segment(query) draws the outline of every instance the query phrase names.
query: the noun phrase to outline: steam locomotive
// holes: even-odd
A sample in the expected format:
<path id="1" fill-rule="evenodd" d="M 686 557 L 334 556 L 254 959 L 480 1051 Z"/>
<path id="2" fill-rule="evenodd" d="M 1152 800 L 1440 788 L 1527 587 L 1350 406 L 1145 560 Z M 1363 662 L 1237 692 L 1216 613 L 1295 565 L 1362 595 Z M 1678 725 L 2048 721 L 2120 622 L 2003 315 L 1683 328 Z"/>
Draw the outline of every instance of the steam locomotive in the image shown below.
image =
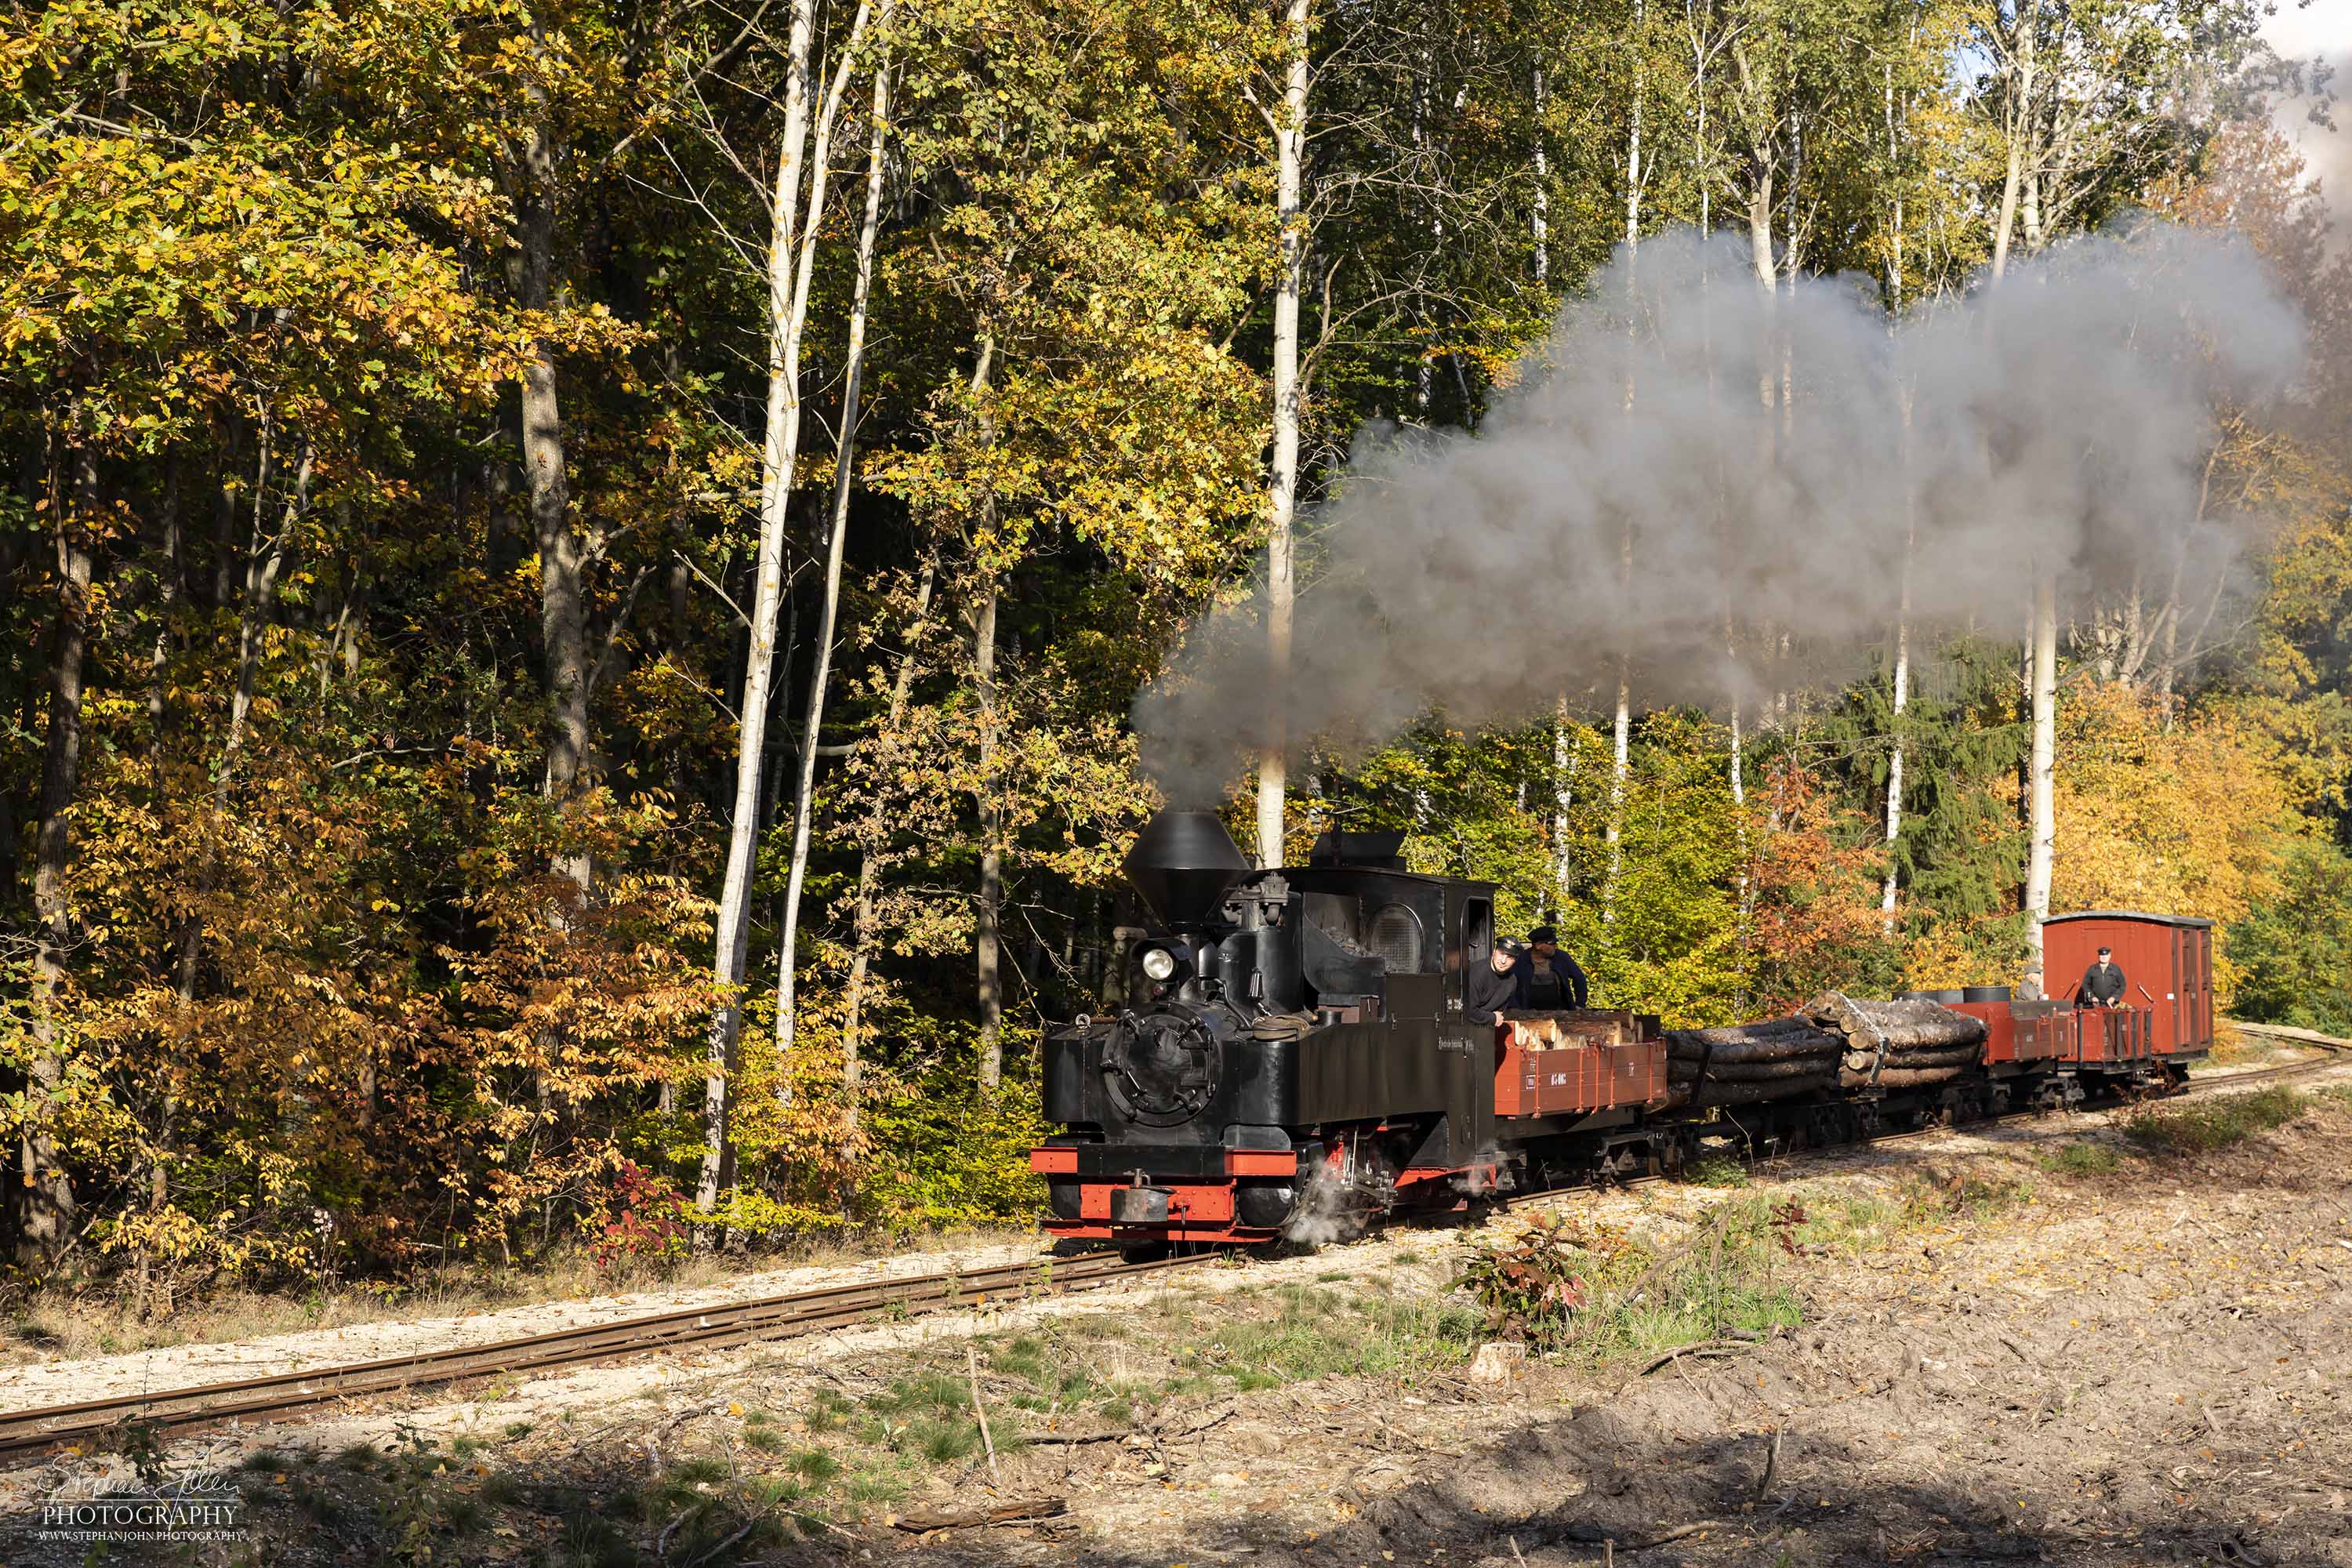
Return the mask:
<path id="1" fill-rule="evenodd" d="M 1472 1025 L 1463 1012 L 1463 975 L 1491 958 L 1494 885 L 1408 871 L 1399 834 L 1325 832 L 1303 866 L 1255 870 L 1213 815 L 1167 810 L 1147 824 L 1123 867 L 1156 921 L 1129 951 L 1126 1003 L 1114 1016 L 1079 1018 L 1045 1042 L 1044 1111 L 1066 1131 L 1031 1151 L 1031 1167 L 1048 1181 L 1051 1232 L 1127 1247 L 1343 1237 L 1398 1209 L 1455 1207 L 1529 1185 L 1679 1169 L 1713 1142 L 1771 1151 L 1858 1139 L 1888 1125 L 1969 1119 L 2026 1103 L 2056 1105 L 2176 1084 L 2211 1044 L 2210 921 L 2114 910 L 2058 918 L 2044 926 L 2047 963 L 2063 974 L 2107 944 L 2141 984 L 2145 1005 L 2080 1012 L 2063 1002 L 2013 1000 L 2004 988 L 1912 994 L 1962 1025 L 1968 1048 L 1941 1050 L 1934 1072 L 1885 1071 L 1850 1053 L 1827 1079 L 1717 1066 L 1711 1031 L 1663 1031 L 1654 1016 L 1602 1010 L 1509 1016 L 1497 1026 Z"/>

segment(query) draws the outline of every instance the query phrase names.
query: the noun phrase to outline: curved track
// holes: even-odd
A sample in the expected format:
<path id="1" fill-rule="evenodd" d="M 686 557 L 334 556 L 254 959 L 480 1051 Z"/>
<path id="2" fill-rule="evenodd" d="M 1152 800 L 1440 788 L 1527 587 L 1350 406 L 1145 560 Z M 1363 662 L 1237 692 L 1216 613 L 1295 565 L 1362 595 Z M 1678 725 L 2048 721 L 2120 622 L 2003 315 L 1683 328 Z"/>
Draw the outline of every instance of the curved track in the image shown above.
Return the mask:
<path id="1" fill-rule="evenodd" d="M 1108 1286 L 1160 1272 L 1211 1262 L 1227 1254 L 1212 1250 L 1132 1262 L 1108 1253 L 857 1283 L 571 1329 L 525 1338 L 208 1385 L 101 1399 L 67 1405 L 0 1413 L 0 1460 L 69 1446 L 105 1447 L 133 1426 L 175 1433 L 239 1420 L 268 1421 L 339 1402 L 684 1348 L 717 1348 L 833 1329 L 879 1317 L 917 1315 L 1006 1300 L 1024 1300 Z M 2299 1030 L 2293 1038 L 2332 1053 L 2314 1060 L 2193 1080 L 2179 1093 L 2193 1094 L 2307 1075 L 2344 1065 L 2352 1056 L 2345 1042 L 2305 1037 Z M 1919 1138 L 1942 1128 L 1885 1132 L 1870 1142 Z M 2021 1109 L 2011 1116 L 2042 1114 Z"/>

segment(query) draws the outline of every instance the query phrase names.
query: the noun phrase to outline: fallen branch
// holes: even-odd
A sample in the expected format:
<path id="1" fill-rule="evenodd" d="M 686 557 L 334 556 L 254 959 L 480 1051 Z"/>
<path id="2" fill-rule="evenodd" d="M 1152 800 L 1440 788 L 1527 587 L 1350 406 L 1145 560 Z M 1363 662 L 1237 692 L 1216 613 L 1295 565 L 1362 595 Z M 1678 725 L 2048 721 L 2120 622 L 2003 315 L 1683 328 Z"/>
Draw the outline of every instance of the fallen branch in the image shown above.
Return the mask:
<path id="1" fill-rule="evenodd" d="M 1712 1338 L 1705 1341 L 1696 1342 L 1668 1351 L 1648 1362 L 1640 1370 L 1637 1375 L 1646 1375 L 1686 1355 L 1710 1356 L 1730 1354 L 1737 1351 L 1750 1348 L 1753 1342 L 1728 1338 Z"/>
<path id="2" fill-rule="evenodd" d="M 1643 1542 L 1627 1544 L 1625 1550 L 1631 1552 L 1645 1552 L 1687 1537 L 1706 1530 L 1726 1528 L 1726 1521 L 1711 1519 L 1695 1521 L 1676 1528 Z"/>
<path id="3" fill-rule="evenodd" d="M 898 1516 L 890 1521 L 899 1530 L 919 1533 L 943 1530 L 1030 1522 L 1056 1518 L 1066 1511 L 1066 1500 L 1058 1496 L 1024 1499 L 983 1509 L 956 1512 L 915 1512 Z"/>
<path id="4" fill-rule="evenodd" d="M 982 1439 L 992 1480 L 1001 1481 L 997 1456 L 982 1403 L 974 1343 L 968 1338 L 967 1342 L 968 1367 L 971 1397 L 976 1418 Z"/>
<path id="5" fill-rule="evenodd" d="M 1105 1442 L 1118 1441 L 1135 1434 L 1133 1428 L 1121 1428 L 1105 1432 L 1075 1436 L 1040 1435 L 1022 1434 L 1022 1441 L 1030 1447 L 1051 1445 L 1072 1447 Z"/>

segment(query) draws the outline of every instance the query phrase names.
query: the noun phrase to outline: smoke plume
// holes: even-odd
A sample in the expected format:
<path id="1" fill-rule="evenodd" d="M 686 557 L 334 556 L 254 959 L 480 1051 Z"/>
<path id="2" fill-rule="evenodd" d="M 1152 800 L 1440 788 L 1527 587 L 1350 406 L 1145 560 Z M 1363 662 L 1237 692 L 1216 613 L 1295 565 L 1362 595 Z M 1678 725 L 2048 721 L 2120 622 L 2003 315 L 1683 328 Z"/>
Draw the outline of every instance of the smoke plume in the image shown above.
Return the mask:
<path id="1" fill-rule="evenodd" d="M 2301 321 L 2242 243 L 2213 234 L 2147 225 L 2135 234 L 2091 237 L 2011 268 L 2005 280 L 1891 323 L 1873 290 L 1853 279 L 1810 279 L 1766 291 L 1737 240 L 1670 233 L 1620 256 L 1562 315 L 1475 436 L 1367 428 L 1323 510 L 1304 526 L 1294 651 L 1286 682 L 1272 680 L 1257 602 L 1220 606 L 1199 618 L 1134 713 L 1148 765 L 1174 802 L 1213 801 L 1266 746 L 1277 716 L 1286 748 L 1359 752 L 1433 711 L 1467 727 L 1524 722 L 1568 697 L 1609 704 L 1622 677 L 1641 706 L 1688 703 L 1721 710 L 1762 680 L 1849 674 L 1907 605 L 1913 627 L 2020 631 L 2029 618 L 2035 571 L 2054 574 L 2063 614 L 2137 582 L 2150 599 L 2221 581 L 2252 533 L 2200 486 L 2220 403 L 2260 402 L 2287 386 L 2303 356 Z"/>

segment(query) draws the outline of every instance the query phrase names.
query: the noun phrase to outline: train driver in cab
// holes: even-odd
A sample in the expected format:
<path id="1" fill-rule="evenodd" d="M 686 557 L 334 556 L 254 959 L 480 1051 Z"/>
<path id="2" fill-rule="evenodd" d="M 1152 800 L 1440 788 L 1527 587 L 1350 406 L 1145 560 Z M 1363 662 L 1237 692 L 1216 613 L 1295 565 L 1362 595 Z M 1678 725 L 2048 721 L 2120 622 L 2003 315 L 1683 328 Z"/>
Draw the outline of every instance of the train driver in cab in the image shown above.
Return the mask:
<path id="1" fill-rule="evenodd" d="M 1499 1023 L 1502 1011 L 1523 1009 L 1525 1002 L 1519 966 L 1523 952 L 1522 945 L 1510 937 L 1499 937 L 1494 942 L 1487 963 L 1471 968 L 1464 977 L 1464 1007 L 1470 1023 L 1491 1026 Z"/>
<path id="2" fill-rule="evenodd" d="M 1536 1011 L 1561 1011 L 1585 1008 L 1589 991 L 1589 979 L 1573 959 L 1559 950 L 1556 928 L 1545 924 L 1529 932 L 1528 950 L 1518 964 L 1523 975 L 1521 1005 Z"/>
<path id="3" fill-rule="evenodd" d="M 2097 951 L 2095 961 L 2086 971 L 2078 991 L 2077 1005 L 2083 1007 L 2117 1007 L 2123 1005 L 2126 986 L 2126 980 L 2123 971 L 2112 962 L 2111 949 L 2103 945 Z"/>

